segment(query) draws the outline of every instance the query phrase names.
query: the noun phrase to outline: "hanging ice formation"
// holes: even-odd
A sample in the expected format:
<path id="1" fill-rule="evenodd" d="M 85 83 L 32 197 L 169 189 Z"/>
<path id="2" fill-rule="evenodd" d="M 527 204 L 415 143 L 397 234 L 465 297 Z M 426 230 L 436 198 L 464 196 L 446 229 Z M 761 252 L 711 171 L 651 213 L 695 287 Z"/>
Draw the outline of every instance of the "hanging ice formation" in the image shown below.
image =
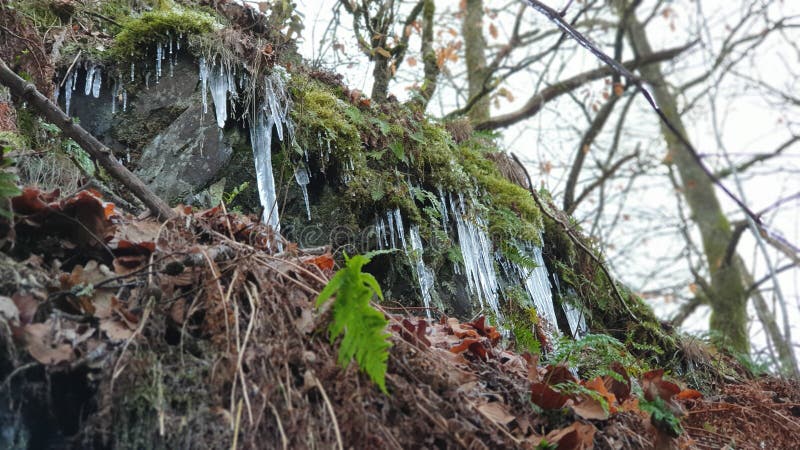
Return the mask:
<path id="1" fill-rule="evenodd" d="M 485 231 L 486 225 L 485 220 L 479 216 L 474 218 L 474 222 L 468 219 L 463 194 L 458 193 L 458 204 L 450 197 L 451 212 L 456 222 L 459 245 L 462 253 L 468 284 L 472 291 L 476 293 L 482 307 L 489 307 L 497 318 L 501 320 L 502 316 L 499 307 L 497 277 L 492 258 L 492 246 L 489 237 Z"/>
<path id="2" fill-rule="evenodd" d="M 294 174 L 296 181 L 301 188 L 303 195 L 307 213 L 307 217 L 310 222 L 311 219 L 311 215 L 309 199 L 307 187 L 310 181 L 308 172 L 305 167 L 301 163 L 296 169 Z"/>
<path id="3" fill-rule="evenodd" d="M 264 97 L 260 106 L 255 108 L 249 121 L 251 142 L 253 149 L 260 201 L 264 209 L 263 221 L 271 226 L 277 234 L 280 227 L 274 178 L 271 158 L 272 134 L 273 126 L 281 142 L 284 138 L 284 126 L 288 132 L 290 142 L 294 139 L 293 125 L 288 115 L 291 104 L 285 85 L 284 77 L 289 76 L 276 68 L 272 73 L 264 78 Z M 282 244 L 278 243 L 280 250 Z"/>
<path id="4" fill-rule="evenodd" d="M 221 62 L 218 66 L 214 66 L 208 73 L 208 84 L 214 104 L 216 117 L 219 128 L 224 128 L 227 117 L 227 96 L 228 92 L 235 92 L 235 85 L 233 81 L 229 70 L 225 70 L 224 66 Z"/>
<path id="5" fill-rule="evenodd" d="M 498 261 L 505 271 L 509 278 L 518 280 L 524 285 L 525 289 L 532 301 L 538 315 L 552 325 L 555 330 L 557 327 L 557 320 L 553 302 L 551 286 L 549 280 L 549 276 L 543 260 L 541 247 L 533 245 L 529 245 L 524 250 L 536 264 L 536 268 L 528 269 L 523 267 L 502 257 L 498 258 Z"/>
<path id="6" fill-rule="evenodd" d="M 208 69 L 206 60 L 204 57 L 200 57 L 199 62 L 199 76 L 201 83 L 201 93 L 203 110 L 203 114 L 207 114 L 207 93 L 208 73 Z"/>
<path id="7" fill-rule="evenodd" d="M 406 253 L 414 265 L 417 278 L 419 284 L 424 306 L 426 307 L 426 314 L 428 318 L 432 317 L 430 308 L 431 304 L 431 293 L 434 287 L 435 278 L 432 270 L 426 266 L 422 258 L 423 252 L 422 242 L 420 238 L 418 225 L 413 225 L 409 232 L 409 239 L 411 246 L 411 253 L 406 248 Z"/>
<path id="8" fill-rule="evenodd" d="M 426 314 L 430 319 L 431 315 L 430 309 L 435 281 L 434 273 L 425 263 L 422 257 L 424 249 L 420 235 L 418 225 L 412 225 L 409 231 L 409 241 L 405 239 L 403 220 L 399 208 L 386 212 L 386 220 L 382 217 L 376 217 L 375 228 L 375 233 L 379 249 L 397 249 L 398 241 L 408 258 L 418 282 L 423 303 L 426 308 Z"/>
<path id="9" fill-rule="evenodd" d="M 99 77 L 99 70 L 97 66 L 94 65 L 87 69 L 87 73 L 84 90 L 84 95 L 89 96 L 87 95 L 93 94 L 95 83 L 95 76 Z M 97 85 L 98 93 L 99 97 L 99 82 Z"/>
<path id="10" fill-rule="evenodd" d="M 156 73 L 156 84 L 158 84 L 160 78 L 162 73 L 162 68 L 163 50 L 162 45 L 160 42 L 156 44 L 156 63 L 155 67 Z"/>
<path id="11" fill-rule="evenodd" d="M 571 334 L 576 340 L 588 334 L 589 330 L 585 318 L 583 311 L 566 302 L 562 302 L 562 306 L 567 319 Z M 556 289 L 559 294 L 563 295 L 557 276 L 554 273 L 553 278 Z M 569 288 L 566 293 L 567 296 L 577 296 L 572 288 Z"/>
<path id="12" fill-rule="evenodd" d="M 65 94 L 64 92 L 65 100 L 65 113 L 68 117 L 70 114 L 70 110 L 72 93 L 73 89 L 74 80 L 74 76 L 68 75 L 65 86 Z"/>

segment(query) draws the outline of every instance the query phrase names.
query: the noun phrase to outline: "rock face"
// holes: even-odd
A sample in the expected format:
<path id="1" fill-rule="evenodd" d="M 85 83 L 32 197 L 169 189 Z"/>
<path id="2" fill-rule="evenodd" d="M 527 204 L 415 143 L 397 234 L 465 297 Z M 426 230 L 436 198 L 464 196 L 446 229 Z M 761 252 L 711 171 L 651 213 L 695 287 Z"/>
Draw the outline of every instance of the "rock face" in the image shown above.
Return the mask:
<path id="1" fill-rule="evenodd" d="M 136 89 L 125 93 L 127 104 L 123 104 L 122 89 L 112 95 L 116 81 L 104 73 L 99 99 L 84 93 L 87 68 L 78 68 L 77 89 L 72 93 L 70 111 L 71 115 L 78 118 L 83 126 L 114 151 L 123 162 L 131 165 L 137 175 L 160 196 L 173 204 L 197 202 L 197 194 L 204 189 L 230 160 L 232 153 L 232 143 L 237 139 L 239 131 L 233 128 L 226 132 L 217 126 L 210 97 L 207 113 L 203 112 L 197 65 L 190 56 L 184 55 L 176 58 L 171 68 L 165 60 L 162 76 L 157 83 L 153 70 L 147 68 L 143 62 L 136 65 L 146 68 L 135 73 Z M 60 102 L 64 108 L 66 96 L 62 89 Z M 116 74 L 128 81 L 130 74 Z"/>

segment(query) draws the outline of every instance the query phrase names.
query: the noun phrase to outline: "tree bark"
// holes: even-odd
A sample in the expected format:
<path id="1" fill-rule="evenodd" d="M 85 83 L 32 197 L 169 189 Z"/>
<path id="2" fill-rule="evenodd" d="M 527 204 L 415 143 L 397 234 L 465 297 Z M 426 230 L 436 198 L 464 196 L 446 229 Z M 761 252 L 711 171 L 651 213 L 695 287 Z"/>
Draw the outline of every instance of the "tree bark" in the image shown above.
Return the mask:
<path id="1" fill-rule="evenodd" d="M 484 85 L 488 82 L 487 63 L 485 54 L 486 50 L 486 41 L 483 34 L 483 15 L 484 11 L 483 0 L 466 0 L 466 8 L 462 26 L 462 34 L 464 38 L 465 52 L 465 58 L 468 82 L 468 94 L 469 98 L 482 94 L 484 89 Z M 469 121 L 474 124 L 484 122 L 490 118 L 490 99 L 488 95 L 484 95 L 481 99 L 476 102 L 468 112 Z"/>
<path id="2" fill-rule="evenodd" d="M 699 166 L 691 153 L 674 133 L 662 124 L 662 134 L 681 179 L 682 193 L 701 234 L 704 252 L 710 275 L 711 287 L 709 302 L 711 307 L 710 330 L 727 345 L 734 350 L 745 354 L 749 352 L 749 337 L 747 331 L 747 295 L 739 265 L 725 261 L 726 250 L 732 237 L 731 226 L 718 200 L 713 182 Z M 670 92 L 659 63 L 639 67 L 642 78 L 651 84 L 653 96 L 662 111 L 680 134 L 687 136 L 685 127 L 680 117 L 677 98 Z M 646 58 L 654 54 L 643 25 L 636 17 L 629 17 L 628 30 L 631 43 L 639 57 Z"/>
<path id="3" fill-rule="evenodd" d="M 102 167 L 113 177 L 119 181 L 133 193 L 153 214 L 162 219 L 174 218 L 177 214 L 164 201 L 157 196 L 137 177 L 115 159 L 109 149 L 64 113 L 61 109 L 42 94 L 36 90 L 35 86 L 22 79 L 9 68 L 4 61 L 0 60 L 0 82 L 9 87 L 12 93 L 28 102 L 35 110 L 49 121 L 59 127 L 65 135 L 71 138 L 79 145 Z"/>

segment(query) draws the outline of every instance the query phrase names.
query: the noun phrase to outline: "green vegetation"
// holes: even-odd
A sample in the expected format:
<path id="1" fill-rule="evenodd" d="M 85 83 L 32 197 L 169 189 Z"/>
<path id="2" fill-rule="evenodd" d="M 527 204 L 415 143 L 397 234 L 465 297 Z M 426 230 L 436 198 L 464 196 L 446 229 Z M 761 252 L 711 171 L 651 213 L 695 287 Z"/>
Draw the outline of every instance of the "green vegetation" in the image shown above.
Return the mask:
<path id="1" fill-rule="evenodd" d="M 167 8 L 144 12 L 140 16 L 131 18 L 123 22 L 121 30 L 115 37 L 111 55 L 118 59 L 126 60 L 137 57 L 141 57 L 148 47 L 157 42 L 164 42 L 171 36 L 176 37 L 182 34 L 186 36 L 211 32 L 218 24 L 210 14 L 192 9 L 187 9 L 177 6 L 172 6 Z"/>
<path id="2" fill-rule="evenodd" d="M 333 307 L 333 319 L 329 328 L 329 336 L 332 343 L 340 336 L 344 335 L 340 345 L 338 363 L 346 368 L 354 358 L 359 366 L 379 387 L 383 392 L 388 394 L 385 385 L 385 376 L 387 368 L 388 350 L 391 345 L 388 341 L 389 335 L 386 331 L 387 321 L 383 314 L 369 305 L 374 294 L 383 299 L 380 287 L 372 275 L 361 271 L 362 267 L 370 261 L 370 256 L 356 255 L 349 259 L 345 253 L 345 267 L 337 272 L 320 293 L 316 302 L 317 307 L 322 306 L 331 296 L 336 295 Z"/>
<path id="3" fill-rule="evenodd" d="M 17 185 L 17 175 L 9 170 L 12 165 L 12 161 L 5 155 L 12 150 L 15 145 L 19 145 L 20 139 L 16 134 L 8 132 L 0 132 L 0 216 L 8 218 L 11 218 L 11 209 L 7 207 L 9 199 L 17 195 L 21 192 Z"/>

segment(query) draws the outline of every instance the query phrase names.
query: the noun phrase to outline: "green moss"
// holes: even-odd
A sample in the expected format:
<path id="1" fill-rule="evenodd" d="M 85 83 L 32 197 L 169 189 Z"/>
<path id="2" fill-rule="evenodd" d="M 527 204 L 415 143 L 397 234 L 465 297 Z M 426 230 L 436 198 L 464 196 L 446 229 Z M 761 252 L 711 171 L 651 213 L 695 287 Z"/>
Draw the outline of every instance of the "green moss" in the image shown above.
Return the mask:
<path id="1" fill-rule="evenodd" d="M 131 18 L 123 22 L 120 32 L 115 36 L 114 43 L 111 53 L 114 58 L 124 60 L 143 56 L 145 51 L 154 43 L 166 41 L 170 35 L 175 36 L 182 35 L 192 35 L 210 32 L 218 25 L 214 18 L 209 14 L 199 11 L 186 9 L 176 6 L 168 9 L 148 11 L 143 13 L 139 16 Z"/>

